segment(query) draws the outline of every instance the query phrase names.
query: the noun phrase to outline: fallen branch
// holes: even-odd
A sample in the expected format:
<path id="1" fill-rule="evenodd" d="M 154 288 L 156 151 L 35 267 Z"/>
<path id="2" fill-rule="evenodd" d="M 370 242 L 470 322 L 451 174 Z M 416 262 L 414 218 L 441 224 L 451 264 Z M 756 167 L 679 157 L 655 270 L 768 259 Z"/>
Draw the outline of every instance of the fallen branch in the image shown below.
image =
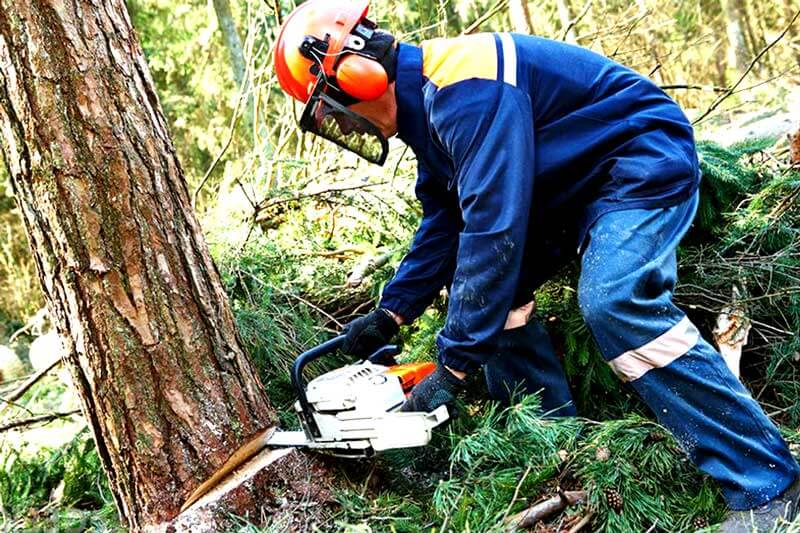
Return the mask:
<path id="1" fill-rule="evenodd" d="M 757 54 L 743 73 L 733 85 L 716 99 L 703 114 L 691 123 L 696 124 L 713 112 L 721 103 L 733 94 L 739 86 L 749 74 L 761 58 L 786 35 L 800 14 L 800 9 L 794 15 L 782 32 L 770 43 L 766 46 Z"/>
<path id="2" fill-rule="evenodd" d="M 378 256 L 370 256 L 356 266 L 347 278 L 346 286 L 352 288 L 360 286 L 367 277 L 383 266 L 387 264 L 393 254 L 389 252 Z"/>
<path id="3" fill-rule="evenodd" d="M 505 528 L 507 532 L 511 532 L 521 529 L 534 527 L 535 523 L 543 520 L 565 509 L 569 506 L 574 506 L 582 502 L 586 499 L 586 491 L 566 491 L 536 504 L 506 520 Z"/>
<path id="4" fill-rule="evenodd" d="M 569 533 L 576 533 L 588 524 L 594 514 L 593 512 L 590 512 L 583 516 L 584 517 L 567 532 Z"/>
<path id="5" fill-rule="evenodd" d="M 10 405 L 21 397 L 36 383 L 58 365 L 61 361 L 61 359 L 56 359 L 48 366 L 35 373 L 8 396 L 2 399 L 5 405 L 0 406 L 0 414 L 2 414 L 8 407 Z"/>
<path id="6" fill-rule="evenodd" d="M 42 423 L 48 423 L 58 419 L 69 417 L 80 413 L 79 408 L 71 411 L 60 413 L 52 413 L 14 421 L 4 425 L 0 426 L 0 433 L 14 429 L 16 429 Z"/>
<path id="7" fill-rule="evenodd" d="M 43 307 L 35 313 L 35 315 L 21 328 L 13 333 L 9 339 L 8 345 L 13 345 L 19 336 L 29 331 L 35 327 L 40 327 L 47 316 L 47 308 Z"/>

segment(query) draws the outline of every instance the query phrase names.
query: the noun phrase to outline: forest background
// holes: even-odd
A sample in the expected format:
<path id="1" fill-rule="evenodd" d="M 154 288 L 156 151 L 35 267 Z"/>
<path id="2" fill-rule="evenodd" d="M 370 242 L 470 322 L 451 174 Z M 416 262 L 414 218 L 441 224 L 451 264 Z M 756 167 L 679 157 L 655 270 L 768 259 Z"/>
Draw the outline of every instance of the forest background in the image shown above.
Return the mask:
<path id="1" fill-rule="evenodd" d="M 278 26 L 294 5 L 281 0 L 210 0 L 206 1 L 130 0 L 126 5 L 145 52 L 194 203 L 230 298 L 242 338 L 285 425 L 293 425 L 287 370 L 295 355 L 335 333 L 352 318 L 370 310 L 403 254 L 422 212 L 413 195 L 415 162 L 412 154 L 396 141 L 384 168 L 372 166 L 300 132 L 295 124 L 300 108 L 279 91 L 272 67 L 272 50 Z M 786 134 L 797 129 L 800 62 L 799 0 L 660 0 L 612 1 L 427 0 L 395 2 L 377 0 L 370 11 L 379 24 L 409 42 L 481 31 L 519 31 L 572 42 L 606 55 L 650 77 L 679 102 L 696 127 L 705 177 L 699 218 L 681 251 L 679 300 L 710 338 L 723 311 L 734 318 L 730 338 L 751 330 L 741 358 L 743 379 L 797 450 L 800 439 L 800 240 L 799 177 L 792 165 L 792 145 Z M 468 407 L 472 416 L 448 427 L 425 452 L 389 454 L 367 466 L 347 469 L 328 506 L 312 513 L 319 529 L 363 531 L 444 529 L 482 531 L 499 527 L 516 512 L 561 489 L 587 491 L 587 501 L 539 528 L 566 531 L 584 519 L 597 531 L 692 530 L 718 523 L 725 508 L 715 487 L 688 465 L 681 451 L 601 361 L 578 313 L 574 289 L 575 264 L 537 292 L 537 314 L 545 321 L 563 357 L 583 419 L 544 422 L 532 398 L 506 413 L 481 400 Z M 0 528 L 121 529 L 98 458 L 66 376 L 57 366 L 21 397 L 0 408 Z M 30 374 L 53 365 L 53 339 L 18 210 L 3 168 L 0 183 L 0 397 L 7 397 Z M 406 360 L 430 358 L 446 305 L 445 295 L 403 336 Z M 309 511 L 292 505 L 258 528 L 281 530 Z M 260 517 L 243 517 L 241 529 L 255 530 Z"/>

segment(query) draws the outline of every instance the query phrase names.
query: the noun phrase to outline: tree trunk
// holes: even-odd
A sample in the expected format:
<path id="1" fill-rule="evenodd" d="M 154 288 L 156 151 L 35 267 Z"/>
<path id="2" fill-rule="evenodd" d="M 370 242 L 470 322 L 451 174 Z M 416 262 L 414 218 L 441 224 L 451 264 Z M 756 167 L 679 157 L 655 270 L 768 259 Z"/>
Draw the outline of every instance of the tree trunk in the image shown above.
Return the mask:
<path id="1" fill-rule="evenodd" d="M 721 0 L 726 22 L 726 31 L 728 39 L 728 50 L 727 59 L 729 68 L 733 69 L 738 73 L 742 73 L 749 63 L 750 59 L 750 55 L 746 43 L 743 27 L 744 21 L 742 18 L 746 16 L 746 12 L 744 4 L 744 0 Z"/>
<path id="2" fill-rule="evenodd" d="M 0 0 L 0 143 L 51 314 L 66 345 L 65 363 L 69 366 L 122 517 L 134 531 L 165 527 L 176 515 L 185 498 L 254 433 L 274 423 L 274 412 L 263 396 L 259 380 L 241 348 L 233 317 L 198 223 L 190 207 L 188 191 L 140 45 L 132 29 L 123 0 Z M 228 494 L 204 519 L 206 528 L 230 514 L 260 513 L 264 489 L 281 476 L 274 472 Z"/>
<path id="3" fill-rule="evenodd" d="M 243 115 L 243 122 L 250 131 L 254 121 L 253 110 L 254 106 L 252 92 L 247 85 L 248 81 L 246 75 L 246 63 L 242 43 L 231 10 L 229 0 L 212 0 L 221 33 L 230 57 L 232 72 L 238 89 L 247 91 Z"/>
<path id="4" fill-rule="evenodd" d="M 797 42 L 798 32 L 794 25 L 791 25 L 788 30 L 788 34 L 790 38 L 791 45 L 791 49 L 794 59 L 798 66 L 800 66 L 800 49 L 798 49 Z M 785 23 L 788 23 L 794 15 L 795 11 L 792 0 L 784 0 L 784 17 Z"/>
<path id="5" fill-rule="evenodd" d="M 575 29 L 572 26 L 573 16 L 569 5 L 568 0 L 556 0 L 563 36 L 566 41 L 572 43 L 577 43 L 577 37 Z"/>
<path id="6" fill-rule="evenodd" d="M 525 34 L 532 34 L 533 30 L 529 11 L 527 3 L 527 0 L 510 0 L 509 7 L 511 24 L 512 22 L 513 31 Z"/>

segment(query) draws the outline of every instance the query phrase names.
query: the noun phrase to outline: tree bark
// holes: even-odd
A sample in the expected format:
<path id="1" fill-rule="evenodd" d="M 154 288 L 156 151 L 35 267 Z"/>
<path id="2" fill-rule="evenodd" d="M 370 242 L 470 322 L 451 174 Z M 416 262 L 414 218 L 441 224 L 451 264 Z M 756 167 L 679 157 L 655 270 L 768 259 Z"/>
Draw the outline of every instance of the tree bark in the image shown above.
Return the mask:
<path id="1" fill-rule="evenodd" d="M 721 0 L 726 22 L 726 31 L 728 39 L 728 51 L 727 55 L 728 67 L 733 69 L 738 73 L 742 73 L 750 61 L 750 55 L 747 46 L 743 29 L 744 20 L 743 19 L 746 15 L 744 0 Z"/>
<path id="2" fill-rule="evenodd" d="M 532 34 L 533 30 L 527 0 L 511 0 L 509 4 L 510 15 L 510 19 L 513 27 L 513 31 L 525 34 Z"/>
<path id="3" fill-rule="evenodd" d="M 134 531 L 167 527 L 188 495 L 254 433 L 274 423 L 274 412 L 263 395 L 260 381 L 243 352 L 226 297 L 190 203 L 188 191 L 140 45 L 134 33 L 123 0 L 0 0 L 0 147 L 11 178 L 50 313 L 65 341 L 65 362 L 70 369 L 122 517 Z M 258 517 L 268 475 L 221 500 L 206 527 L 230 513 L 244 514 L 253 509 Z"/>
<path id="4" fill-rule="evenodd" d="M 243 115 L 243 122 L 250 131 L 254 122 L 253 111 L 254 106 L 252 93 L 247 85 L 248 81 L 246 76 L 247 70 L 243 47 L 230 6 L 229 0 L 213 0 L 213 3 L 219 26 L 224 42 L 229 54 L 233 76 L 239 90 L 247 91 Z"/>

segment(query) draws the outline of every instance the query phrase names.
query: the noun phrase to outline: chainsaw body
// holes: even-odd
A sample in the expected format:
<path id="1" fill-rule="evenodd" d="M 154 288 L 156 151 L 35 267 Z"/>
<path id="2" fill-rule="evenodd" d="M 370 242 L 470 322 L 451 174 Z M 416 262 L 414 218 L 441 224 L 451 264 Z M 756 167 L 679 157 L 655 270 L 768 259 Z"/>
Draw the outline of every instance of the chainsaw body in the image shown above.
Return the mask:
<path id="1" fill-rule="evenodd" d="M 296 360 L 292 373 L 292 379 L 298 398 L 295 406 L 303 431 L 276 431 L 268 441 L 269 446 L 298 446 L 315 449 L 334 455 L 350 457 L 367 457 L 378 451 L 426 445 L 430 441 L 432 430 L 450 418 L 446 407 L 442 406 L 430 413 L 399 411 L 413 387 L 434 370 L 434 363 L 417 363 L 398 365 L 394 359 L 398 349 L 393 346 L 384 347 L 366 360 L 339 368 L 319 376 L 305 385 L 303 379 L 303 369 L 309 362 L 334 352 L 341 346 L 344 338 L 338 337 L 303 354 Z"/>

